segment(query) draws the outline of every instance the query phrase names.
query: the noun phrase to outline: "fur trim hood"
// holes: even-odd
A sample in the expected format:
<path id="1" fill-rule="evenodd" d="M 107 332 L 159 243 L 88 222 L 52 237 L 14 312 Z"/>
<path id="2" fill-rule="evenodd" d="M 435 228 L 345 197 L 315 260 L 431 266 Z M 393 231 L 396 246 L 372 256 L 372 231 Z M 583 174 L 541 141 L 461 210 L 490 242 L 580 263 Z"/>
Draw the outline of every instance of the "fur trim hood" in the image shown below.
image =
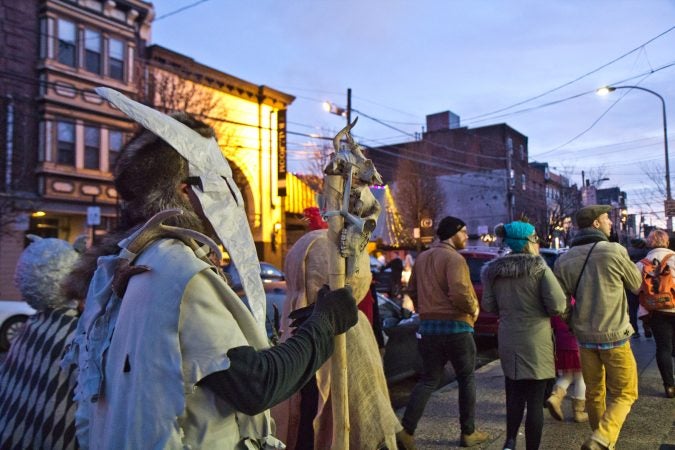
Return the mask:
<path id="1" fill-rule="evenodd" d="M 546 269 L 547 265 L 541 256 L 521 253 L 503 255 L 485 264 L 481 271 L 481 280 L 492 283 L 497 277 L 508 278 L 517 278 L 525 276 L 530 277 L 539 277 Z"/>

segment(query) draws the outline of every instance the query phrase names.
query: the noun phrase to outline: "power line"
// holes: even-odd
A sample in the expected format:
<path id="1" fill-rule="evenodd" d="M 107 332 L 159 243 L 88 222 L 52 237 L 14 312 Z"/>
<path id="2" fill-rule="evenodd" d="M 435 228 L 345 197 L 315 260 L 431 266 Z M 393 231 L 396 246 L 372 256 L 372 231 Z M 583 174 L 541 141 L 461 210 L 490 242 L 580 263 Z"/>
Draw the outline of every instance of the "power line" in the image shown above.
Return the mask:
<path id="1" fill-rule="evenodd" d="M 210 0 L 200 0 L 198 1 L 193 3 L 185 6 L 178 9 L 162 15 L 154 19 L 153 22 L 156 22 L 163 19 L 177 14 L 194 7 L 198 5 L 206 2 Z"/>
<path id="2" fill-rule="evenodd" d="M 671 32 L 675 27 L 673 26 L 652 38 L 635 48 L 612 60 L 572 80 L 542 93 L 500 109 L 468 118 L 469 121 L 499 113 L 527 103 L 557 91 L 595 73 L 624 58 L 638 50 L 646 46 L 657 39 Z"/>

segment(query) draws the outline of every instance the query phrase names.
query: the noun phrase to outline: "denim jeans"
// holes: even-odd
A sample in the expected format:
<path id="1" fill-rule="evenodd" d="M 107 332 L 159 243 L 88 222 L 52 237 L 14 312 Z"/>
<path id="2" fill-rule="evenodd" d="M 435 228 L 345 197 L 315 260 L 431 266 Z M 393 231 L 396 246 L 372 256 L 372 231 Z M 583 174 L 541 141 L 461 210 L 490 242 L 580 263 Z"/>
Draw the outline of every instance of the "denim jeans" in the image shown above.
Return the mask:
<path id="1" fill-rule="evenodd" d="M 673 361 L 675 345 L 675 313 L 660 312 L 656 311 L 652 315 L 650 322 L 656 346 L 656 361 L 665 387 L 675 386 L 673 371 Z"/>
<path id="2" fill-rule="evenodd" d="M 424 412 L 425 407 L 433 391 L 439 387 L 445 366 L 448 361 L 452 364 L 458 384 L 460 426 L 462 434 L 472 434 L 474 430 L 474 425 L 476 390 L 474 374 L 476 357 L 476 347 L 472 333 L 465 332 L 456 334 L 442 335 L 424 335 L 418 344 L 423 363 L 423 375 L 412 392 L 401 423 L 408 432 L 413 433 Z"/>
<path id="3" fill-rule="evenodd" d="M 638 399 L 638 389 L 637 366 L 631 349 L 630 342 L 628 341 L 622 346 L 606 350 L 580 348 L 580 356 L 584 380 L 586 384 L 586 407 L 589 417 L 589 423 L 593 431 L 592 439 L 613 450 L 622 426 L 633 404 Z M 606 404 L 607 391 L 610 395 L 610 402 Z"/>

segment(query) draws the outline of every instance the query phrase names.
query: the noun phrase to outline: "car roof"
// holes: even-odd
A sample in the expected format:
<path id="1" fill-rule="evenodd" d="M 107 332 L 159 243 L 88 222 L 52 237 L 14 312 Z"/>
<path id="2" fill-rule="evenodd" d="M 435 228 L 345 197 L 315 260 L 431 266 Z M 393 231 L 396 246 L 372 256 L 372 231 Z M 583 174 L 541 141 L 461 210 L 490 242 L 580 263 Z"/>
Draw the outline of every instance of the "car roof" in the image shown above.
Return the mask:
<path id="1" fill-rule="evenodd" d="M 492 256 L 498 256 L 510 253 L 510 249 L 507 247 L 499 247 L 477 246 L 468 246 L 458 252 L 465 254 Z"/>

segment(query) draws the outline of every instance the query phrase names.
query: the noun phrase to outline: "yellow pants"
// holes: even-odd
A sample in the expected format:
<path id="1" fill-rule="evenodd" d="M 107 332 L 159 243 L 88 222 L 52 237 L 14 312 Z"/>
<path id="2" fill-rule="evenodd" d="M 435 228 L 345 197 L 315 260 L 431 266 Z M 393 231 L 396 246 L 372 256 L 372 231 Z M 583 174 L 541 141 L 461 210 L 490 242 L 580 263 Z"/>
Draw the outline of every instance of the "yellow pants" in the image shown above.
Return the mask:
<path id="1" fill-rule="evenodd" d="M 622 426 L 633 404 L 638 397 L 637 365 L 628 341 L 622 346 L 606 350 L 589 349 L 580 347 L 580 355 L 583 377 L 586 384 L 586 407 L 589 417 L 589 423 L 593 431 L 592 438 L 601 444 L 611 449 L 615 446 Z M 610 403 L 606 404 L 607 391 L 610 396 Z"/>

